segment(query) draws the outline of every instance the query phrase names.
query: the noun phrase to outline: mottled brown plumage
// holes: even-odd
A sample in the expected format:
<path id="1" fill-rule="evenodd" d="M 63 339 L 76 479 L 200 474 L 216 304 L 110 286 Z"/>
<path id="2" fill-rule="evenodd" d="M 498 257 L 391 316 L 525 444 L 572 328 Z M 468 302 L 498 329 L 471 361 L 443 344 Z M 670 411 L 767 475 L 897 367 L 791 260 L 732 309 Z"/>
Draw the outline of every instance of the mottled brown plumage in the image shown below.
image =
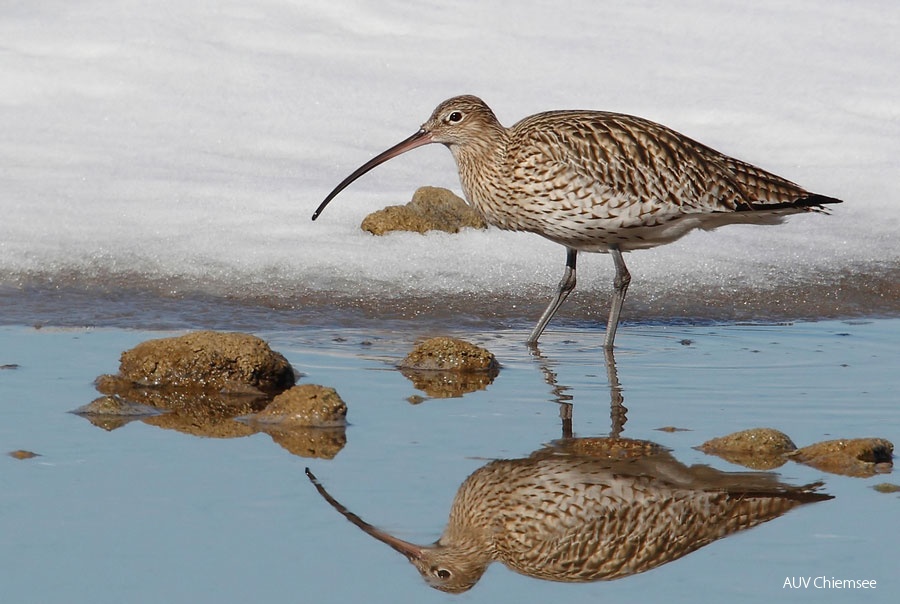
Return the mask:
<path id="1" fill-rule="evenodd" d="M 818 485 L 794 487 L 781 483 L 770 473 L 724 473 L 706 466 L 683 466 L 663 448 L 651 442 L 617 438 L 566 439 L 522 459 L 493 461 L 475 472 L 461 485 L 452 504 L 446 529 L 435 544 L 420 546 L 398 539 L 370 525 L 335 500 L 307 469 L 307 473 L 321 495 L 348 519 L 368 533 L 406 556 L 432 588 L 459 593 L 472 587 L 494 560 L 523 575 L 554 581 L 581 582 L 616 579 L 643 572 L 679 558 L 718 539 L 775 518 L 803 503 L 825 500 L 831 496 L 813 492 Z"/>
<path id="2" fill-rule="evenodd" d="M 603 346 L 612 347 L 622 305 L 630 279 L 621 253 L 672 242 L 695 228 L 710 229 L 733 223 L 776 224 L 788 214 L 805 211 L 823 211 L 823 204 L 840 203 L 839 199 L 813 194 L 783 178 L 723 154 L 650 120 L 623 114 L 595 111 L 550 111 L 528 117 L 505 129 L 482 99 L 466 95 L 445 100 L 414 135 L 364 164 L 335 188 L 312 215 L 314 220 L 340 191 L 375 166 L 410 149 L 433 142 L 445 144 L 455 157 L 465 198 L 484 215 L 486 222 L 502 229 L 533 232 L 567 247 L 566 269 L 556 295 L 527 340 L 534 345 L 552 317 L 575 286 L 576 259 L 578 251 L 611 253 L 616 268 L 615 291 Z"/>

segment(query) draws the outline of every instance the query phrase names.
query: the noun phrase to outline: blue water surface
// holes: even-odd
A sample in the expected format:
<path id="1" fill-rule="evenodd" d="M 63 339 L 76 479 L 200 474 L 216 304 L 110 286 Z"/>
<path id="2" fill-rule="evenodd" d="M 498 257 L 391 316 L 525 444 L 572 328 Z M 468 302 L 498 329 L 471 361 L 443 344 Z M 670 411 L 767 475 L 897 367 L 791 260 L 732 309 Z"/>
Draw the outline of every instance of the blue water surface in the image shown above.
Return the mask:
<path id="1" fill-rule="evenodd" d="M 527 330 L 452 334 L 488 347 L 503 365 L 499 375 L 489 387 L 456 398 L 430 399 L 393 367 L 425 332 L 414 324 L 392 330 L 333 328 L 257 332 L 302 373 L 301 382 L 334 386 L 349 406 L 346 446 L 331 460 L 293 456 L 264 433 L 232 439 L 198 437 L 136 421 L 108 432 L 69 412 L 97 397 L 93 378 L 117 370 L 119 353 L 144 340 L 182 332 L 0 326 L 0 434 L 1 452 L 25 449 L 40 455 L 26 460 L 0 456 L 0 589 L 2 602 L 420 602 L 447 601 L 498 602 L 699 601 L 711 595 L 733 602 L 784 601 L 895 602 L 900 594 L 897 571 L 900 496 L 873 491 L 874 484 L 897 481 L 892 473 L 865 478 L 842 477 L 790 462 L 775 471 L 783 482 L 798 485 L 819 481 L 833 500 L 803 506 L 768 523 L 715 542 L 668 565 L 616 581 L 573 584 L 536 580 L 494 563 L 472 590 L 458 597 L 428 588 L 405 558 L 363 533 L 322 500 L 303 474 L 307 465 L 342 503 L 369 522 L 411 542 L 430 543 L 441 534 L 455 493 L 467 476 L 493 459 L 525 457 L 561 436 L 560 399 L 571 401 L 575 436 L 606 436 L 611 431 L 609 382 L 597 330 L 556 330 L 545 335 L 539 360 L 523 345 Z M 628 417 L 621 435 L 663 444 L 684 465 L 706 464 L 723 471 L 747 470 L 692 448 L 710 438 L 761 425 L 784 431 L 800 446 L 834 438 L 879 437 L 900 441 L 898 320 L 763 325 L 627 327 L 620 332 L 615 362 Z M 876 580 L 876 589 L 791 588 L 784 585 L 789 577 Z M 427 398 L 417 405 L 406 400 L 414 393 Z M 667 425 L 686 431 L 658 431 Z"/>

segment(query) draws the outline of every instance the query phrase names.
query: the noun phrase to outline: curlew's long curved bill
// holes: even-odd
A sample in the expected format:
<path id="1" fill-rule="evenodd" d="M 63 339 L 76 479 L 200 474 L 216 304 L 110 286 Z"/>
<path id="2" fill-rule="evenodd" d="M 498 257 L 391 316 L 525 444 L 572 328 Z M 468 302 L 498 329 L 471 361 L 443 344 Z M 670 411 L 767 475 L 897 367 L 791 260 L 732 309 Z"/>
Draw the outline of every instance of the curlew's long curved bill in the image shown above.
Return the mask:
<path id="1" fill-rule="evenodd" d="M 324 200 L 315 211 L 312 216 L 312 220 L 316 220 L 329 202 L 354 181 L 366 173 L 380 164 L 407 151 L 432 142 L 431 133 L 421 129 L 408 138 L 373 158 L 361 166 L 339 184 L 335 188 Z"/>
<path id="2" fill-rule="evenodd" d="M 397 538 L 369 524 L 350 511 L 328 493 L 311 471 L 306 467 L 305 473 L 320 495 L 349 521 L 374 538 L 384 543 L 405 556 L 411 561 L 422 557 L 422 547 Z"/>

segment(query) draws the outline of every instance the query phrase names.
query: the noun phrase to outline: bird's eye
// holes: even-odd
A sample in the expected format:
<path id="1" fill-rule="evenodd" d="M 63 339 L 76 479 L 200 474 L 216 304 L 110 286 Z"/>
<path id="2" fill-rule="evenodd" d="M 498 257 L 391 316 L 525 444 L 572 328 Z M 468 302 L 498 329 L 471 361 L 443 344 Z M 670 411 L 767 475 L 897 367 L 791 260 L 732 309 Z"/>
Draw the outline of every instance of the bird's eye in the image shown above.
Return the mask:
<path id="1" fill-rule="evenodd" d="M 451 573 L 447 569 L 441 568 L 435 570 L 435 573 L 437 577 L 443 580 L 449 579 L 451 577 Z"/>
<path id="2" fill-rule="evenodd" d="M 451 112 L 447 118 L 447 123 L 458 123 L 463 120 L 463 115 L 460 111 Z"/>

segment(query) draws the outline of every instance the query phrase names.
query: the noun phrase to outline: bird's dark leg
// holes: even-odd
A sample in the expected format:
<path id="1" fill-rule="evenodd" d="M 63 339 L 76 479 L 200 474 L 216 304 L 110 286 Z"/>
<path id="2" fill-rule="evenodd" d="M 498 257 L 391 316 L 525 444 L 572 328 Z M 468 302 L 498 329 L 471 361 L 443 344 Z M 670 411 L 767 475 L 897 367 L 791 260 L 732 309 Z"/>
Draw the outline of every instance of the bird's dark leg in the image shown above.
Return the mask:
<path id="1" fill-rule="evenodd" d="M 617 246 L 610 246 L 609 252 L 614 262 L 616 270 L 614 282 L 614 294 L 610 310 L 603 347 L 608 349 L 612 348 L 615 337 L 621 311 L 631 277 L 624 262 L 621 252 Z"/>
<path id="2" fill-rule="evenodd" d="M 531 333 L 526 343 L 530 345 L 536 344 L 540 336 L 553 316 L 571 292 L 576 287 L 576 269 L 577 251 L 573 248 L 567 248 L 567 253 L 566 266 L 564 274 L 558 286 L 558 290 L 555 296 L 540 318 L 537 324 Z"/>

